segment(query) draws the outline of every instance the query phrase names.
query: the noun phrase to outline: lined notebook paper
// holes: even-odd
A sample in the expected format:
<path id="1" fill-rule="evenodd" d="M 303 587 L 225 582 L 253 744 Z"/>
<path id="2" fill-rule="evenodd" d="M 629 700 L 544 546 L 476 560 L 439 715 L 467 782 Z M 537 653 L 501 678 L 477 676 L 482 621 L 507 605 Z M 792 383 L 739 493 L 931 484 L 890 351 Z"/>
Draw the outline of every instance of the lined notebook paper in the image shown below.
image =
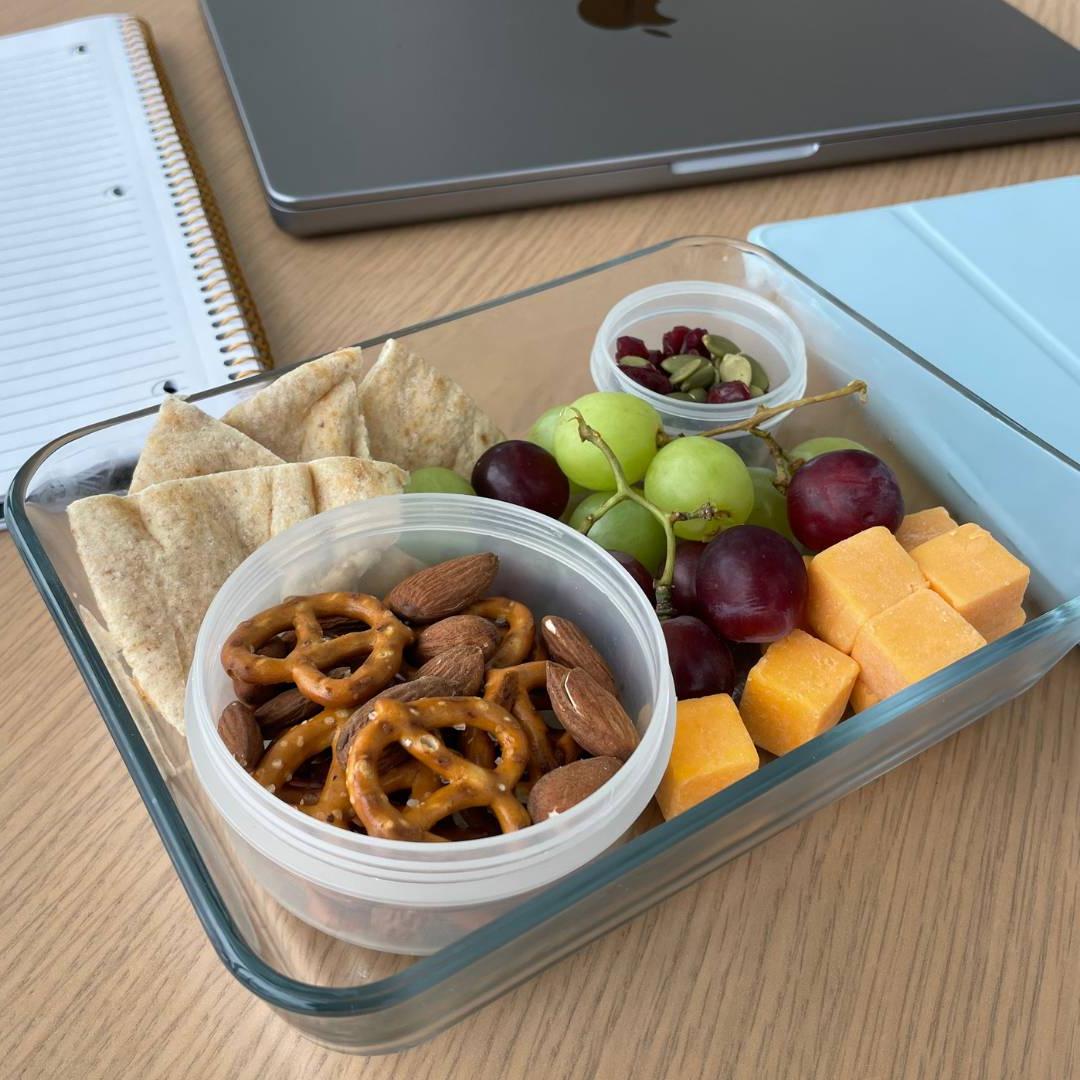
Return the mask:
<path id="1" fill-rule="evenodd" d="M 22 461 L 46 442 L 79 426 L 154 404 L 167 392 L 192 392 L 256 371 L 268 361 L 262 331 L 238 273 L 218 216 L 158 70 L 144 25 L 132 17 L 104 15 L 0 39 L 0 497 Z"/>

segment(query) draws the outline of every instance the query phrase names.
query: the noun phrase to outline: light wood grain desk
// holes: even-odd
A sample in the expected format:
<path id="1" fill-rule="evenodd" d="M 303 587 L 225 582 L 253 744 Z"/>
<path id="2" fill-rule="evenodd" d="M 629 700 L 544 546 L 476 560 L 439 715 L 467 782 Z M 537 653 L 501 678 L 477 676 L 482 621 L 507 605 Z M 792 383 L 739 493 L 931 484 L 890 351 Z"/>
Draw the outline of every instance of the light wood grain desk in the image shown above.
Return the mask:
<path id="1" fill-rule="evenodd" d="M 309 1044 L 233 981 L 212 952 L 95 710 L 7 537 L 2 536 L 0 565 L 0 1075 L 25 1077 L 258 1078 L 647 1077 L 859 1078 L 905 1077 L 1065 1078 L 1080 1073 L 1080 662 L 1075 653 L 1025 697 L 860 792 L 810 818 L 531 982 L 424 1047 L 393 1058 L 352 1060 Z M 279 358 L 286 362 L 516 289 L 668 237 L 692 232 L 742 236 L 758 221 L 825 213 L 1066 174 L 1080 168 L 1080 139 L 1062 140 L 303 242 L 289 238 L 271 225 L 219 68 L 193 0 L 136 0 L 131 7 L 150 22 Z M 117 7 L 81 0 L 8 0 L 0 14 L 0 34 Z M 1080 45 L 1080 8 L 1069 0 L 1023 0 L 1026 11 Z"/>

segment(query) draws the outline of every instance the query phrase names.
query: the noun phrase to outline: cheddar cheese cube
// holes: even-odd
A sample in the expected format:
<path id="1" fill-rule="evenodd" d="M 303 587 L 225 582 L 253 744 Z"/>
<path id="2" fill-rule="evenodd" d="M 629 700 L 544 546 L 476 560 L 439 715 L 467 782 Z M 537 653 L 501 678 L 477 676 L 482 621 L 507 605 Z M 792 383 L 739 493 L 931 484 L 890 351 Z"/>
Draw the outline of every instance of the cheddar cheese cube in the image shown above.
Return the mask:
<path id="1" fill-rule="evenodd" d="M 672 753 L 656 794 L 656 798 L 665 819 L 669 819 L 699 803 L 756 770 L 759 765 L 759 755 L 744 725 L 733 699 L 726 693 L 702 698 L 681 700 L 677 703 L 676 726 Z"/>
<path id="2" fill-rule="evenodd" d="M 911 551 L 911 555 L 920 568 L 931 588 L 988 640 L 1001 635 L 1001 628 L 1014 621 L 1027 587 L 1030 574 L 1029 568 L 1014 556 L 987 531 L 976 524 L 966 524 L 923 543 Z"/>
<path id="3" fill-rule="evenodd" d="M 854 713 L 859 713 L 878 703 L 881 699 L 870 689 L 861 677 L 855 681 L 850 698 L 850 704 Z"/>
<path id="4" fill-rule="evenodd" d="M 904 549 L 908 551 L 937 536 L 957 528 L 957 524 L 945 508 L 939 506 L 907 515 L 903 519 L 895 534 L 897 540 Z"/>
<path id="5" fill-rule="evenodd" d="M 993 642 L 1023 625 L 1026 621 L 1027 616 L 1023 608 L 1018 608 L 1010 612 L 1006 612 L 1001 618 L 986 622 L 981 631 L 987 642 Z"/>
<path id="6" fill-rule="evenodd" d="M 786 637 L 770 645 L 762 657 L 749 672 L 740 705 L 743 719 L 754 743 L 774 754 L 781 755 L 805 743 L 833 726 L 840 720 L 859 672 L 858 665 L 845 654 L 797 628 Z"/>
<path id="7" fill-rule="evenodd" d="M 877 526 L 856 534 L 815 555 L 808 568 L 807 622 L 813 634 L 843 652 L 850 653 L 857 632 L 868 619 L 889 607 L 914 591 L 925 587 L 926 583 L 917 565 L 886 528 Z"/>
<path id="8" fill-rule="evenodd" d="M 936 593 L 928 589 L 920 589 L 867 621 L 860 630 L 855 640 L 851 655 L 860 667 L 860 678 L 866 689 L 880 700 L 930 675 L 980 648 L 986 641 L 968 622 Z"/>

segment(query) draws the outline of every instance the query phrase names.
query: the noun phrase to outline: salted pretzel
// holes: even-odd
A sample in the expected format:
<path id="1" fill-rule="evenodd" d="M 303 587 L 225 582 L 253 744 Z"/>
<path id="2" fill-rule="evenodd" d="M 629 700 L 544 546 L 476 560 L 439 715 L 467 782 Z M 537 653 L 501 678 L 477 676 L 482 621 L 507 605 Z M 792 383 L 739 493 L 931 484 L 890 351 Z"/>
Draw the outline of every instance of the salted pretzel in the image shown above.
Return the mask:
<path id="1" fill-rule="evenodd" d="M 497 649 L 488 662 L 488 668 L 504 668 L 521 664 L 529 658 L 534 646 L 535 637 L 533 616 L 525 604 L 503 597 L 490 597 L 472 604 L 466 609 L 466 613 L 479 616 L 493 622 L 505 624 L 505 633 Z"/>
<path id="2" fill-rule="evenodd" d="M 267 747 L 252 774 L 259 783 L 273 793 L 279 791 L 292 779 L 293 775 L 306 761 L 330 747 L 337 729 L 350 715 L 349 709 L 327 709 L 287 730 Z"/>
<path id="3" fill-rule="evenodd" d="M 356 818 L 349 799 L 344 770 L 335 756 L 317 801 L 299 806 L 302 811 L 312 817 L 330 824 L 345 828 Z M 380 783 L 387 794 L 408 790 L 412 800 L 418 801 L 426 797 L 440 786 L 440 780 L 429 768 L 412 757 L 387 769 L 384 763 L 380 771 Z"/>
<path id="4" fill-rule="evenodd" d="M 489 807 L 503 833 L 527 827 L 532 820 L 513 792 L 529 760 L 529 741 L 517 720 L 499 705 L 477 698 L 428 698 L 408 703 L 382 697 L 376 703 L 372 719 L 356 735 L 348 752 L 346 782 L 352 808 L 370 835 L 395 840 L 442 842 L 446 839 L 431 831 L 437 824 L 457 812 L 473 807 Z M 430 769 L 441 781 L 437 789 L 400 809 L 391 803 L 379 774 L 379 760 L 385 748 L 396 742 L 412 757 Z M 491 770 L 483 768 L 447 747 L 436 731 L 441 728 L 460 727 L 461 723 L 491 735 L 499 745 L 499 757 Z"/>
<path id="5" fill-rule="evenodd" d="M 518 720 L 525 732 L 529 742 L 530 753 L 526 776 L 529 786 L 546 773 L 558 767 L 551 743 L 553 734 L 532 703 L 530 692 L 546 687 L 548 664 L 544 661 L 534 661 L 514 666 L 489 670 L 485 683 L 484 698 L 497 704 L 509 712 Z"/>
<path id="6" fill-rule="evenodd" d="M 401 666 L 403 649 L 412 641 L 412 632 L 372 595 L 338 592 L 289 599 L 241 623 L 222 647 L 221 659 L 226 672 L 235 679 L 258 685 L 293 683 L 310 700 L 331 708 L 356 707 L 389 684 Z M 366 623 L 371 629 L 329 637 L 319 622 L 322 617 L 345 617 Z M 260 655 L 258 650 L 273 638 L 291 628 L 295 632 L 295 643 L 284 657 Z M 350 675 L 338 679 L 324 672 L 347 661 L 354 661 L 363 655 L 364 660 Z"/>

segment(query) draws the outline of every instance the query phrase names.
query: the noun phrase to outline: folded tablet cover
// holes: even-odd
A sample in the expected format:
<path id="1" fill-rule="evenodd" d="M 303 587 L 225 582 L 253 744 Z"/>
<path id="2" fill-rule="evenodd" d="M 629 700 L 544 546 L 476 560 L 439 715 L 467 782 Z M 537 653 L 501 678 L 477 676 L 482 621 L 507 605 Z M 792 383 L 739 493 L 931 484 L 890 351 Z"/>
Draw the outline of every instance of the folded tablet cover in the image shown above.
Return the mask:
<path id="1" fill-rule="evenodd" d="M 749 239 L 772 251 L 874 323 L 1074 460 L 1080 460 L 1080 176 L 1065 178 L 819 218 L 762 225 L 752 230 Z"/>

